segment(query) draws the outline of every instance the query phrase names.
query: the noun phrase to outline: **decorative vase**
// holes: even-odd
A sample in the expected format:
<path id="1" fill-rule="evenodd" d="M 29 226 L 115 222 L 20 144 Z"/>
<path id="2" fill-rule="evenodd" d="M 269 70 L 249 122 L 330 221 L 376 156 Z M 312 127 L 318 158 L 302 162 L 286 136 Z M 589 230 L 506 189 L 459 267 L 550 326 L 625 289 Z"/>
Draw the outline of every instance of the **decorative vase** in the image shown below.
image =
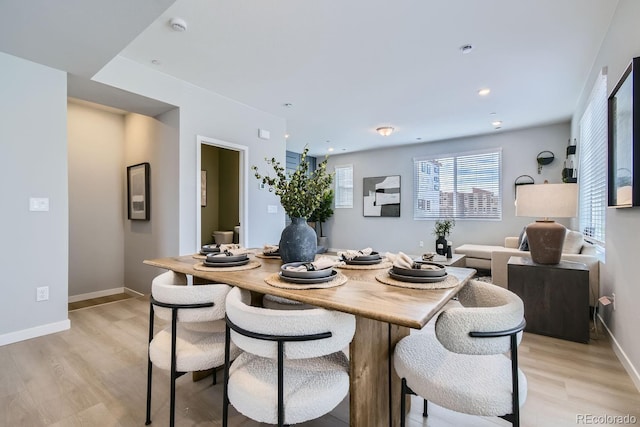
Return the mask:
<path id="1" fill-rule="evenodd" d="M 440 255 L 446 255 L 447 247 L 447 241 L 445 237 L 443 236 L 438 236 L 438 238 L 436 241 L 436 253 Z"/>
<path id="2" fill-rule="evenodd" d="M 305 218 L 291 218 L 292 221 L 290 225 L 286 226 L 282 232 L 279 244 L 279 252 L 283 263 L 298 262 L 312 262 L 315 258 L 317 247 L 317 237 L 316 233 L 307 223 Z"/>

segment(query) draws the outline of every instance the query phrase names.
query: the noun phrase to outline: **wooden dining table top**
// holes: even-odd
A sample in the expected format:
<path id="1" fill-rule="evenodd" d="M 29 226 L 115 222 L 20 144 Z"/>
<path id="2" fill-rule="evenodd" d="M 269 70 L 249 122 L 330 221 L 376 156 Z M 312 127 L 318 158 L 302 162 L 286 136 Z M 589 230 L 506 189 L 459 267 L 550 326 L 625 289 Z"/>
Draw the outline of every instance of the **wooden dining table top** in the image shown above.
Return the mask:
<path id="1" fill-rule="evenodd" d="M 190 275 L 215 283 L 224 283 L 262 294 L 270 294 L 321 307 L 340 311 L 409 328 L 420 329 L 473 277 L 476 271 L 468 268 L 446 267 L 447 274 L 458 279 L 458 284 L 454 287 L 443 289 L 413 289 L 388 285 L 377 281 L 375 276 L 386 271 L 383 269 L 337 269 L 349 279 L 344 285 L 322 289 L 285 289 L 272 286 L 264 282 L 266 278 L 280 271 L 282 263 L 280 259 L 258 258 L 250 257 L 262 264 L 256 268 L 238 271 L 225 271 L 221 269 L 214 271 L 205 271 L 195 270 L 193 266 L 203 261 L 191 255 L 179 256 L 145 260 L 145 264 Z"/>

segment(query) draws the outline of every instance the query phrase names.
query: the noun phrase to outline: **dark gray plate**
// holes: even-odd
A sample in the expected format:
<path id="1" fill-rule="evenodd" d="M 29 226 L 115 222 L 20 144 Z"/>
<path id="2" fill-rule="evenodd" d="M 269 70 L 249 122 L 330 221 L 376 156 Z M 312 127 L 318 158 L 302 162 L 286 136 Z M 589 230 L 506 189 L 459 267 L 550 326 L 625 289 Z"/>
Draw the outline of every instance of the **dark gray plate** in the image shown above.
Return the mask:
<path id="1" fill-rule="evenodd" d="M 381 259 L 379 253 L 374 251 L 375 252 L 371 252 L 371 254 L 367 255 L 363 255 L 354 257 L 352 260 L 359 261 L 370 261 L 378 259 Z"/>
<path id="2" fill-rule="evenodd" d="M 393 265 L 392 269 L 394 273 L 405 276 L 426 277 L 439 277 L 447 274 L 444 266 L 434 264 L 439 268 L 436 270 L 432 270 L 412 268 L 410 269 L 400 267 Z"/>
<path id="3" fill-rule="evenodd" d="M 427 283 L 438 282 L 446 279 L 447 275 L 446 272 L 444 276 L 435 277 L 431 277 L 427 276 L 423 277 L 415 276 L 410 276 L 400 275 L 393 272 L 393 269 L 389 269 L 388 274 L 393 278 L 400 281 L 416 283 Z"/>
<path id="4" fill-rule="evenodd" d="M 376 258 L 378 259 L 366 260 L 361 260 L 355 259 L 351 260 L 347 260 L 343 261 L 347 264 L 352 265 L 372 265 L 380 263 L 382 260 L 382 258 Z"/>
<path id="5" fill-rule="evenodd" d="M 272 257 L 280 257 L 280 255 L 279 251 L 277 252 L 262 252 L 263 256 Z"/>
<path id="6" fill-rule="evenodd" d="M 207 255 L 205 254 L 212 253 L 219 253 L 221 248 L 215 245 L 203 245 L 201 248 L 200 254 Z"/>
<path id="7" fill-rule="evenodd" d="M 320 270 L 308 271 L 299 271 L 287 270 L 286 267 L 297 267 L 306 264 L 303 262 L 294 262 L 281 265 L 281 275 L 283 276 L 290 277 L 307 279 L 320 278 L 327 277 L 331 275 L 333 270 L 332 268 L 328 268 Z"/>
<path id="8" fill-rule="evenodd" d="M 243 254 L 241 255 L 237 255 L 225 256 L 221 255 L 211 256 L 207 256 L 206 261 L 210 263 L 227 263 L 240 261 L 247 260 L 248 262 L 248 258 L 247 254 Z"/>
<path id="9" fill-rule="evenodd" d="M 211 267 L 219 268 L 226 267 L 231 267 L 244 265 L 248 263 L 250 259 L 246 259 L 241 261 L 223 262 L 218 262 L 212 263 L 206 261 L 206 259 L 203 263 L 204 266 Z"/>
<path id="10" fill-rule="evenodd" d="M 331 269 L 331 275 L 326 277 L 312 278 L 306 278 L 292 277 L 284 276 L 280 271 L 279 275 L 282 280 L 293 283 L 300 284 L 314 284 L 327 282 L 333 279 L 337 275 L 337 271 Z"/>

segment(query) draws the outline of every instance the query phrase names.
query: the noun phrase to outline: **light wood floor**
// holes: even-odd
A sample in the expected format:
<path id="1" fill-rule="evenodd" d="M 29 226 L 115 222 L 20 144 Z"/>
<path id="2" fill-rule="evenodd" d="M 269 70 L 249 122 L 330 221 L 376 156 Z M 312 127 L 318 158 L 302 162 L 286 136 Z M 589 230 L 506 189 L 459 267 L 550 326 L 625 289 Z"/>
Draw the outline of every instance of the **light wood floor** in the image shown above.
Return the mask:
<path id="1" fill-rule="evenodd" d="M 70 312 L 71 330 L 0 347 L 0 426 L 143 426 L 145 417 L 146 381 L 146 351 L 148 316 L 148 300 L 142 296 L 108 304 Z M 614 355 L 602 332 L 599 338 L 586 345 L 526 333 L 520 348 L 521 365 L 528 378 L 528 399 L 523 408 L 521 419 L 523 427 L 551 427 L 576 426 L 578 414 L 605 415 L 634 415 L 640 421 L 640 395 Z M 222 385 L 212 386 L 209 378 L 194 383 L 188 374 L 177 381 L 177 426 L 220 426 Z M 432 406 L 431 415 L 425 420 L 420 415 L 421 402 L 415 398 L 408 426 L 450 427 L 511 425 L 504 420 L 467 416 Z M 169 381 L 165 372 L 155 369 L 152 411 L 153 426 L 168 425 L 168 403 Z M 348 426 L 348 402 L 345 401 L 329 415 L 303 425 L 311 427 Z M 249 427 L 260 425 L 243 417 L 232 409 L 231 426 Z"/>

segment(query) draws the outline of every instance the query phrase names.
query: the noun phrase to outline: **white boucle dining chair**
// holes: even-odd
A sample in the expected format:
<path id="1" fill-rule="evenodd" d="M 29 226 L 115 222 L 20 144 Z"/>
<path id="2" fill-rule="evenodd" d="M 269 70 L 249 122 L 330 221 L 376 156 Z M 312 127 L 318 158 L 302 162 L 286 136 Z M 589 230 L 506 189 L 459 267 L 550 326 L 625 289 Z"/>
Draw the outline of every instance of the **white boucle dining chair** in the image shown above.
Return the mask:
<path id="1" fill-rule="evenodd" d="M 223 426 L 227 427 L 229 404 L 245 416 L 259 422 L 281 426 L 299 423 L 321 417 L 335 408 L 347 395 L 349 388 L 349 365 L 346 355 L 341 351 L 352 339 L 355 332 L 355 317 L 349 314 L 318 308 L 299 310 L 282 310 L 250 306 L 250 292 L 235 288 L 229 292 L 226 302 L 227 330 L 226 339 L 228 344 L 232 340 L 243 352 L 231 364 L 229 352 L 225 361 L 225 381 L 223 403 Z"/>
<path id="2" fill-rule="evenodd" d="M 150 305 L 147 393 L 146 425 L 151 424 L 151 406 L 152 372 L 153 365 L 161 369 L 170 371 L 171 384 L 170 395 L 170 425 L 173 426 L 175 421 L 175 387 L 176 379 L 185 373 L 212 369 L 223 365 L 225 356 L 225 329 L 224 325 L 225 309 L 225 299 L 231 287 L 225 284 L 212 284 L 188 286 L 185 274 L 168 271 L 153 278 Z M 168 326 L 154 335 L 154 320 L 155 316 L 168 322 Z M 240 352 L 234 344 L 229 347 L 230 357 L 234 357 Z M 213 383 L 216 384 L 216 375 L 213 371 Z"/>
<path id="3" fill-rule="evenodd" d="M 517 350 L 525 325 L 523 303 L 517 295 L 501 287 L 472 279 L 457 295 L 462 306 L 445 309 L 437 318 L 434 331 L 427 330 L 412 334 L 399 341 L 395 347 L 393 359 L 396 372 L 402 380 L 401 403 L 401 427 L 405 425 L 405 393 L 415 394 L 424 399 L 423 417 L 427 416 L 427 401 L 451 410 L 472 415 L 500 417 L 519 427 L 519 409 L 526 399 L 527 389 L 526 377 L 518 367 Z"/>

